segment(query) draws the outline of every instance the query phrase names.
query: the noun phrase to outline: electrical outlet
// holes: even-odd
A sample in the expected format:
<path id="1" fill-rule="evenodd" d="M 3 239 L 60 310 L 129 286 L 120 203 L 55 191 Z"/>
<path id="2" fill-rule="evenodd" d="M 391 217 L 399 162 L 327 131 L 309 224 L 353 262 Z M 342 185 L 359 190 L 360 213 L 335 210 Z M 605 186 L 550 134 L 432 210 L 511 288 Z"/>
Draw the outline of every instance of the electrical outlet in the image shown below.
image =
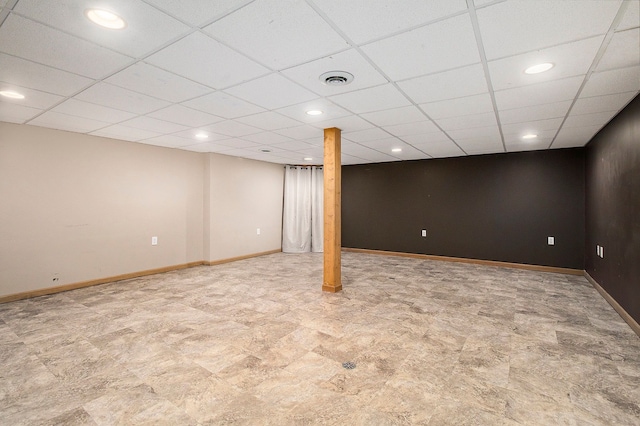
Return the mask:
<path id="1" fill-rule="evenodd" d="M 421 232 L 421 236 L 424 237 L 428 236 L 427 235 L 427 233 L 426 229 L 423 229 Z"/>
<path id="2" fill-rule="evenodd" d="M 151 239 L 151 245 L 157 245 L 158 243 L 158 238 L 157 236 L 153 236 Z"/>
<path id="3" fill-rule="evenodd" d="M 548 239 L 548 245 L 553 246 L 555 243 L 555 238 L 553 236 L 549 236 Z"/>
<path id="4" fill-rule="evenodd" d="M 261 233 L 261 232 L 260 228 L 257 228 L 257 235 L 260 235 Z"/>

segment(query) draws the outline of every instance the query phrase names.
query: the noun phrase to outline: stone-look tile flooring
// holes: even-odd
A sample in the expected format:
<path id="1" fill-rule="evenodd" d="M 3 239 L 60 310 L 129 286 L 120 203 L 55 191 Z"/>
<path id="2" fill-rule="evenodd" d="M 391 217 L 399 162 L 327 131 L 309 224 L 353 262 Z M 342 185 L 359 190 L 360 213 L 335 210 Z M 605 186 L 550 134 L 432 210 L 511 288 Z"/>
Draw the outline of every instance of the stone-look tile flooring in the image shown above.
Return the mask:
<path id="1" fill-rule="evenodd" d="M 384 256 L 343 253 L 344 291 L 338 294 L 321 293 L 322 254 L 278 254 L 211 267 L 200 267 L 0 305 L 0 423 L 4 425 L 85 425 L 144 424 L 152 425 L 285 424 L 390 425 L 400 424 L 457 425 L 583 425 L 640 424 L 640 340 L 583 277 Z M 357 364 L 353 371 L 342 368 L 343 361 Z"/>

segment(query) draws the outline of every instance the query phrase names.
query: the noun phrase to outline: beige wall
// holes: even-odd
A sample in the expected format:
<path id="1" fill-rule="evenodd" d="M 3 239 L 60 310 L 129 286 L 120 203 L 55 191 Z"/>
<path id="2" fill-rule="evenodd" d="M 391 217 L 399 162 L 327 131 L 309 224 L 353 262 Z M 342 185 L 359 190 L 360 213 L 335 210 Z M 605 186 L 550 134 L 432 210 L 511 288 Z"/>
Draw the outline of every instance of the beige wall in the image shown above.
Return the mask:
<path id="1" fill-rule="evenodd" d="M 205 221 L 209 222 L 208 233 L 205 237 L 205 260 L 213 261 L 279 249 L 281 249 L 284 166 L 270 163 L 216 154 L 208 154 L 209 191 L 205 198 Z M 256 233 L 260 227 L 260 236 Z"/>
<path id="2" fill-rule="evenodd" d="M 205 260 L 221 259 L 280 248 L 283 166 L 210 154 L 202 154 L 30 126 L 0 123 L 0 296 L 7 295 Z M 151 246 L 151 236 L 158 236 L 158 246 Z M 256 227 L 262 227 L 262 236 L 256 236 Z"/>

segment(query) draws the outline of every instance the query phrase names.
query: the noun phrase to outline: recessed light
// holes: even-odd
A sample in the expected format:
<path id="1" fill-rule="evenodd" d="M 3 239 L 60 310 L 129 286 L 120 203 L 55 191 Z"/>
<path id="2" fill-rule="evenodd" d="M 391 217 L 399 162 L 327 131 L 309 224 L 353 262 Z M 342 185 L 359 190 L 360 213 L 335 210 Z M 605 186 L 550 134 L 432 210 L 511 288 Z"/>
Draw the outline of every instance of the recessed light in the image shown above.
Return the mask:
<path id="1" fill-rule="evenodd" d="M 17 92 L 13 91 L 0 91 L 0 94 L 1 96 L 13 99 L 23 99 L 26 97 L 25 96 Z"/>
<path id="2" fill-rule="evenodd" d="M 195 137 L 202 140 L 207 139 L 208 139 L 209 135 L 203 132 L 200 132 L 196 134 Z"/>
<path id="3" fill-rule="evenodd" d="M 314 159 L 311 157 L 304 157 L 304 161 L 311 161 Z"/>
<path id="4" fill-rule="evenodd" d="M 537 134 L 527 134 L 523 136 L 522 135 L 522 139 L 529 140 L 529 139 L 533 139 L 537 138 Z"/>
<path id="5" fill-rule="evenodd" d="M 544 72 L 549 70 L 554 67 L 554 63 L 550 63 L 546 62 L 548 63 L 543 63 L 535 65 L 532 66 L 527 68 L 524 72 L 527 74 L 536 74 Z"/>
<path id="6" fill-rule="evenodd" d="M 112 12 L 106 10 L 100 9 L 86 9 L 85 12 L 86 17 L 90 20 L 96 24 L 109 29 L 122 29 L 126 27 L 126 23 L 123 18 Z"/>
<path id="7" fill-rule="evenodd" d="M 323 113 L 323 111 L 317 110 L 310 110 L 306 112 L 307 115 L 314 116 L 322 115 Z"/>
<path id="8" fill-rule="evenodd" d="M 395 152 L 400 152 L 403 150 L 400 148 L 394 148 L 390 151 Z"/>

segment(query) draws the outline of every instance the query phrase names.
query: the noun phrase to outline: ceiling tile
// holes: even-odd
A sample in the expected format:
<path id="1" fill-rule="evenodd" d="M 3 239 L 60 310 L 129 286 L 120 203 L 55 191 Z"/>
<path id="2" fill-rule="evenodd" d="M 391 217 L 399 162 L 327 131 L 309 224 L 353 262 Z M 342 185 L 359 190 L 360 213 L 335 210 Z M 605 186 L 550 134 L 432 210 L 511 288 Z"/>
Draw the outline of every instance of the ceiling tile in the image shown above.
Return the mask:
<path id="1" fill-rule="evenodd" d="M 173 102 L 180 102 L 209 93 L 213 90 L 209 88 L 155 67 L 144 63 L 138 63 L 119 72 L 104 81 L 130 90 Z"/>
<path id="2" fill-rule="evenodd" d="M 530 151 L 547 149 L 550 144 L 551 139 L 544 139 L 546 140 L 526 141 L 515 141 L 510 143 L 506 143 L 507 152 L 515 152 Z"/>
<path id="3" fill-rule="evenodd" d="M 200 143 L 192 145 L 185 146 L 180 148 L 182 149 L 195 152 L 201 152 L 205 153 L 210 152 L 223 152 L 228 151 L 234 149 L 227 146 L 222 145 L 208 142 L 209 143 Z"/>
<path id="4" fill-rule="evenodd" d="M 600 130 L 601 126 L 588 126 L 590 127 L 574 128 L 562 128 L 553 143 L 552 148 L 579 147 L 586 145 L 595 134 Z"/>
<path id="5" fill-rule="evenodd" d="M 208 0 L 190 0 L 186 8 L 184 0 L 146 0 L 150 3 L 167 13 L 191 25 L 199 26 L 221 17 L 237 9 L 250 2 L 252 0 L 218 0 L 214 1 Z"/>
<path id="6" fill-rule="evenodd" d="M 388 109 L 398 107 L 410 105 L 410 102 L 391 84 L 384 85 L 375 87 L 333 96 L 330 99 L 334 102 L 356 114 Z"/>
<path id="7" fill-rule="evenodd" d="M 426 103 L 449 99 L 471 96 L 488 92 L 484 71 L 481 65 L 477 64 L 445 72 L 413 79 L 398 83 L 401 89 L 416 103 Z"/>
<path id="8" fill-rule="evenodd" d="M 292 151 L 299 151 L 310 150 L 316 147 L 305 142 L 299 141 L 295 141 L 291 140 L 285 142 L 277 143 L 273 143 L 274 147 L 281 149 Z"/>
<path id="9" fill-rule="evenodd" d="M 39 126 L 75 132 L 86 133 L 102 128 L 109 125 L 109 123 L 89 119 L 80 117 L 72 116 L 65 114 L 49 111 L 30 121 L 29 124 Z"/>
<path id="10" fill-rule="evenodd" d="M 298 140 L 304 140 L 318 137 L 323 138 L 323 133 L 316 128 L 309 125 L 300 126 L 289 128 L 276 130 L 275 133 L 279 134 Z"/>
<path id="11" fill-rule="evenodd" d="M 350 115 L 350 113 L 334 103 L 324 98 L 319 98 L 306 102 L 279 109 L 277 112 L 284 115 L 305 123 L 316 123 L 325 121 Z M 324 112 L 320 115 L 308 115 L 306 111 L 317 110 Z"/>
<path id="12" fill-rule="evenodd" d="M 545 148 L 549 146 L 559 130 L 557 126 L 554 130 L 537 130 L 521 131 L 518 133 L 505 134 L 504 137 L 506 146 L 508 150 L 517 147 L 526 147 L 530 145 L 537 147 L 544 145 Z M 532 132 L 538 136 L 533 139 L 523 139 L 523 136 Z M 523 127 L 523 129 L 527 129 L 527 127 Z M 533 127 L 529 127 L 531 130 Z"/>
<path id="13" fill-rule="evenodd" d="M 636 1 L 634 2 L 627 2 L 627 9 L 624 15 L 617 28 L 618 31 L 636 27 L 640 26 L 640 2 Z"/>
<path id="14" fill-rule="evenodd" d="M 55 107 L 52 111 L 99 121 L 106 122 L 113 124 L 135 117 L 135 114 L 98 105 L 71 98 L 67 100 Z"/>
<path id="15" fill-rule="evenodd" d="M 282 74 L 295 81 L 313 92 L 323 96 L 329 96 L 337 94 L 361 89 L 386 83 L 387 81 L 364 57 L 354 49 L 331 55 L 318 60 L 307 63 L 282 71 Z M 352 82 L 343 86 L 334 86 L 324 84 L 319 77 L 323 74 L 330 71 L 343 71 L 351 73 L 354 77 Z"/>
<path id="16" fill-rule="evenodd" d="M 367 160 L 371 162 L 376 162 L 397 161 L 397 159 L 389 154 L 380 152 L 374 149 L 363 146 L 357 144 L 353 144 L 346 147 L 343 150 L 345 154 L 353 156 Z"/>
<path id="17" fill-rule="evenodd" d="M 499 90 L 516 87 L 578 75 L 584 75 L 588 72 L 605 36 L 599 36 L 579 41 L 493 61 L 488 63 L 493 88 Z M 556 64 L 551 70 L 537 74 L 527 74 L 523 71 L 530 66 L 548 62 Z"/>
<path id="18" fill-rule="evenodd" d="M 343 154 L 341 156 L 341 163 L 342 165 L 346 165 L 365 164 L 369 162 L 369 161 L 354 156 Z M 322 162 L 318 163 L 322 165 Z"/>
<path id="19" fill-rule="evenodd" d="M 370 129 L 374 126 L 356 115 L 347 116 L 336 118 L 315 123 L 311 123 L 311 125 L 319 129 L 323 129 L 335 127 L 342 130 L 342 132 L 354 132 L 360 130 Z M 317 133 L 321 140 L 323 137 L 323 133 L 322 131 Z"/>
<path id="20" fill-rule="evenodd" d="M 203 143 L 205 142 L 195 136 L 198 134 L 205 133 L 208 137 L 204 140 L 208 143 L 218 143 L 221 141 L 231 139 L 231 137 L 226 135 L 219 134 L 214 132 L 196 128 L 174 133 L 173 136 L 180 137 L 191 140 L 192 144 Z"/>
<path id="21" fill-rule="evenodd" d="M 379 126 L 384 126 L 401 124 L 425 120 L 425 116 L 416 106 L 407 106 L 409 107 L 404 107 L 367 113 L 361 115 L 363 118 Z"/>
<path id="22" fill-rule="evenodd" d="M 447 134 L 457 142 L 460 139 L 471 139 L 475 138 L 479 139 L 487 139 L 501 141 L 501 138 L 499 130 L 497 126 L 490 126 L 486 127 L 480 127 L 469 129 L 459 129 L 447 131 Z"/>
<path id="23" fill-rule="evenodd" d="M 290 127 L 295 127 L 303 124 L 298 121 L 272 111 L 269 111 L 236 119 L 236 121 L 256 127 L 265 130 L 275 130 Z"/>
<path id="24" fill-rule="evenodd" d="M 99 83 L 84 91 L 76 96 L 77 99 L 104 106 L 139 114 L 145 114 L 158 109 L 163 108 L 170 104 L 166 101 L 155 98 L 105 83 Z"/>
<path id="25" fill-rule="evenodd" d="M 121 124 L 138 129 L 148 130 L 159 134 L 170 133 L 174 133 L 187 130 L 185 126 L 144 116 L 140 116 L 119 124 Z"/>
<path id="26" fill-rule="evenodd" d="M 43 109 L 47 109 L 51 107 L 64 99 L 64 97 L 32 89 L 24 88 L 13 85 L 0 81 L 0 90 L 16 91 L 26 97 L 23 99 L 13 99 L 4 97 L 0 97 L 0 102 L 12 103 L 28 107 Z"/>
<path id="27" fill-rule="evenodd" d="M 485 113 L 445 118 L 436 120 L 436 122 L 442 129 L 446 131 L 462 129 L 467 129 L 479 127 L 488 127 L 497 125 L 496 117 L 494 112 Z"/>
<path id="28" fill-rule="evenodd" d="M 348 44 L 304 1 L 294 0 L 273 1 L 267 0 L 256 0 L 256 1 L 226 17 L 206 27 L 205 31 L 222 41 L 275 70 L 283 69 L 348 48 Z"/>
<path id="29" fill-rule="evenodd" d="M 244 136 L 243 137 L 245 140 L 261 144 L 279 144 L 285 143 L 294 142 L 291 138 L 276 133 L 270 132 L 261 132 Z"/>
<path id="30" fill-rule="evenodd" d="M 417 122 L 407 123 L 389 126 L 384 126 L 383 129 L 395 136 L 399 136 L 400 137 L 410 135 L 429 133 L 433 133 L 439 131 L 439 130 L 433 122 L 429 120 L 424 120 Z"/>
<path id="31" fill-rule="evenodd" d="M 607 111 L 603 112 L 584 114 L 577 115 L 572 113 L 566 120 L 563 125 L 563 129 L 566 128 L 574 128 L 572 127 L 582 128 L 592 126 L 598 126 L 602 127 L 608 123 L 617 113 L 617 111 Z"/>
<path id="32" fill-rule="evenodd" d="M 503 134 L 507 135 L 508 134 L 525 133 L 523 134 L 531 133 L 535 133 L 546 130 L 557 130 L 563 121 L 563 116 L 558 118 L 540 120 L 532 120 L 524 122 L 509 124 L 503 124 L 502 126 Z"/>
<path id="33" fill-rule="evenodd" d="M 420 108 L 432 119 L 436 119 L 454 117 L 491 112 L 493 111 L 493 106 L 490 95 L 487 92 L 482 94 L 428 103 L 420 104 Z"/>
<path id="34" fill-rule="evenodd" d="M 94 80 L 23 59 L 0 53 L 0 81 L 2 81 L 24 87 L 48 92 L 60 95 L 68 96 L 91 84 Z"/>
<path id="35" fill-rule="evenodd" d="M 0 51 L 46 65 L 92 78 L 100 78 L 108 75 L 121 68 L 133 60 L 129 57 L 120 54 L 19 16 L 11 14 L 0 27 Z"/>
<path id="36" fill-rule="evenodd" d="M 637 94 L 637 92 L 626 92 L 610 95 L 587 97 L 580 97 L 575 103 L 571 111 L 571 113 L 576 115 L 608 111 L 619 111 L 629 103 Z"/>
<path id="37" fill-rule="evenodd" d="M 426 144 L 442 143 L 447 142 L 452 142 L 450 138 L 446 134 L 441 131 L 435 132 L 422 134 L 410 135 L 403 136 L 402 138 L 405 142 L 409 143 L 414 146 L 419 147 L 423 146 Z"/>
<path id="38" fill-rule="evenodd" d="M 316 0 L 314 1 L 331 20 L 340 27 L 343 32 L 352 40 L 358 44 L 392 34 L 466 10 L 467 6 L 464 0 L 395 0 L 376 3 L 374 8 L 370 0 Z"/>
<path id="39" fill-rule="evenodd" d="M 121 0 L 109 0 L 108 9 L 116 13 L 126 21 L 127 25 L 123 30 L 112 30 L 103 28 L 91 22 L 84 14 L 85 9 L 92 7 L 104 7 L 100 2 L 45 0 L 20 0 L 14 10 L 28 17 L 92 42 L 130 56 L 139 57 L 189 30 L 189 27 L 172 18 L 141 1 Z"/>
<path id="40" fill-rule="evenodd" d="M 204 126 L 224 120 L 223 118 L 197 110 L 180 105 L 172 105 L 149 114 L 147 116 L 189 127 L 197 127 Z"/>
<path id="41" fill-rule="evenodd" d="M 0 102 L 0 121 L 16 123 L 22 124 L 42 112 L 42 110 L 12 103 L 4 102 Z"/>
<path id="42" fill-rule="evenodd" d="M 361 143 L 362 142 L 388 138 L 390 137 L 389 133 L 384 131 L 379 128 L 373 128 L 369 129 L 352 132 L 349 132 L 342 134 L 342 138 L 349 141 Z"/>
<path id="43" fill-rule="evenodd" d="M 558 80 L 534 84 L 495 92 L 496 103 L 499 110 L 511 109 L 557 102 L 574 99 L 584 79 L 584 76 L 577 76 Z"/>
<path id="44" fill-rule="evenodd" d="M 234 137 L 239 137 L 247 135 L 261 132 L 262 130 L 255 127 L 251 126 L 235 121 L 229 120 L 224 121 L 220 122 L 204 127 L 204 129 L 217 133 Z"/>
<path id="45" fill-rule="evenodd" d="M 160 136 L 158 133 L 153 132 L 146 130 L 134 128 L 118 124 L 116 124 L 90 133 L 93 135 L 125 140 L 134 141 Z"/>
<path id="46" fill-rule="evenodd" d="M 500 119 L 502 124 L 520 123 L 529 121 L 542 120 L 551 118 L 564 117 L 572 103 L 572 100 L 567 100 L 548 104 L 544 104 L 506 110 L 501 110 L 499 113 Z"/>
<path id="47" fill-rule="evenodd" d="M 441 141 L 440 140 L 432 141 L 427 140 L 422 142 L 413 143 L 414 146 L 429 155 L 436 158 L 448 157 L 461 156 L 465 153 L 456 145 L 448 139 Z"/>
<path id="48" fill-rule="evenodd" d="M 275 72 L 269 75 L 225 90 L 228 93 L 267 109 L 275 109 L 305 102 L 317 98 L 317 95 L 288 80 Z"/>
<path id="49" fill-rule="evenodd" d="M 492 153 L 504 152 L 504 148 L 499 137 L 495 138 L 481 137 L 482 138 L 464 139 L 456 139 L 456 143 L 469 155 L 476 155 Z"/>
<path id="50" fill-rule="evenodd" d="M 214 93 L 197 98 L 183 103 L 183 105 L 211 114 L 230 119 L 259 113 L 264 111 L 264 109 L 234 97 L 223 92 L 214 92 Z"/>
<path id="51" fill-rule="evenodd" d="M 594 0 L 590 1 L 576 0 L 538 0 L 534 1 L 515 1 L 499 3 L 476 11 L 486 55 L 489 60 L 540 49 L 606 33 L 616 15 L 621 2 L 617 0 Z"/>
<path id="52" fill-rule="evenodd" d="M 164 69 L 210 87 L 218 89 L 223 88 L 246 81 L 267 73 L 267 69 L 220 43 L 200 33 L 194 33 L 148 57 L 145 61 Z"/>
<path id="53" fill-rule="evenodd" d="M 372 141 L 363 143 L 362 145 L 376 150 L 391 156 L 399 160 L 407 160 L 425 158 L 426 156 L 423 152 L 404 142 L 397 138 L 387 138 L 385 139 Z M 402 149 L 398 152 L 393 152 L 392 149 Z"/>
<path id="54" fill-rule="evenodd" d="M 603 56 L 598 64 L 597 69 L 599 71 L 636 66 L 640 65 L 640 28 L 636 28 L 620 32 L 615 32 Z"/>
<path id="55" fill-rule="evenodd" d="M 140 142 L 148 144 L 159 146 L 174 148 L 179 148 L 191 145 L 193 145 L 193 140 L 183 138 L 173 135 L 164 135 L 156 137 L 147 139 Z"/>
<path id="56" fill-rule="evenodd" d="M 640 66 L 627 68 L 593 73 L 590 77 L 581 93 L 581 97 L 589 97 L 606 95 L 640 90 Z"/>
<path id="57" fill-rule="evenodd" d="M 361 48 L 391 79 L 396 81 L 455 68 L 480 62 L 480 58 L 471 21 L 467 13 L 453 18 L 442 21 L 366 45 Z"/>

